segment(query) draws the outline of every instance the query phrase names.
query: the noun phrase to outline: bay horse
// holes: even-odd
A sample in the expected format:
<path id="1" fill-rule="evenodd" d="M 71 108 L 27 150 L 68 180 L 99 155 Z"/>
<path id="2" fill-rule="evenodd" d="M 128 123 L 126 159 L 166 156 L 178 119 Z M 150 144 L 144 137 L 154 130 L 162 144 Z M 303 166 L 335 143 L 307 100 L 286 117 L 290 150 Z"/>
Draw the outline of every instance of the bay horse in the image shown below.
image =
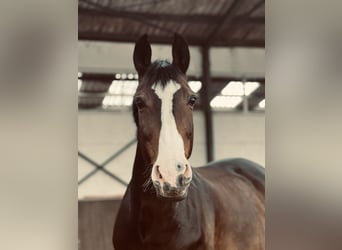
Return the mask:
<path id="1" fill-rule="evenodd" d="M 203 167 L 193 168 L 189 162 L 193 144 L 193 121 L 192 114 L 196 100 L 196 96 L 187 83 L 186 72 L 189 65 L 190 56 L 188 46 L 183 38 L 176 33 L 172 47 L 172 63 L 161 59 L 151 63 L 151 48 L 146 35 L 142 36 L 136 43 L 134 51 L 134 64 L 139 76 L 139 83 L 133 101 L 133 114 L 137 129 L 137 145 L 132 177 L 122 201 L 114 227 L 113 242 L 114 250 L 263 250 L 265 246 L 265 207 L 264 168 L 248 160 L 238 158 L 213 162 Z"/>

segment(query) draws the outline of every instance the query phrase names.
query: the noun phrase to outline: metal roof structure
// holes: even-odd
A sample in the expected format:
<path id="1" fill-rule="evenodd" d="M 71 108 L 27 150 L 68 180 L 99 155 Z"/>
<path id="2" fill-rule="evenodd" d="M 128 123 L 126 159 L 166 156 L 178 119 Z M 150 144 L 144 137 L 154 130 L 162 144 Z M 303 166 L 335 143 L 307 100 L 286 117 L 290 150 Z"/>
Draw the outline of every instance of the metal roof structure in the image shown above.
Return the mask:
<path id="1" fill-rule="evenodd" d="M 214 46 L 227 47 L 244 47 L 263 48 L 265 44 L 265 0 L 198 0 L 194 1 L 188 0 L 79 0 L 78 5 L 78 40 L 117 42 L 127 42 L 134 43 L 142 34 L 148 34 L 150 43 L 169 44 L 173 41 L 173 33 L 178 33 L 184 37 L 189 45 L 198 46 L 207 49 Z M 86 109 L 101 108 L 105 97 L 108 93 L 113 80 L 120 80 L 114 74 L 95 74 L 81 71 L 82 75 L 78 78 L 82 81 L 79 91 L 79 109 Z M 199 80 L 203 83 L 210 82 L 200 92 L 207 91 L 206 95 L 200 94 L 201 98 L 199 108 L 204 108 L 231 81 L 258 81 L 260 85 L 248 98 L 248 109 L 253 110 L 257 107 L 259 102 L 265 98 L 265 79 L 246 79 L 212 78 L 209 71 L 209 78 L 195 78 L 189 75 L 189 80 Z M 236 112 L 243 109 L 243 102 L 235 107 Z"/>
<path id="2" fill-rule="evenodd" d="M 168 43 L 172 40 L 174 32 L 182 35 L 190 45 L 257 47 L 264 47 L 265 43 L 265 0 L 198 0 L 194 1 L 186 0 L 79 0 L 78 10 L 79 14 L 78 20 L 79 40 L 135 42 L 138 36 L 148 33 L 150 42 L 155 43 Z"/>

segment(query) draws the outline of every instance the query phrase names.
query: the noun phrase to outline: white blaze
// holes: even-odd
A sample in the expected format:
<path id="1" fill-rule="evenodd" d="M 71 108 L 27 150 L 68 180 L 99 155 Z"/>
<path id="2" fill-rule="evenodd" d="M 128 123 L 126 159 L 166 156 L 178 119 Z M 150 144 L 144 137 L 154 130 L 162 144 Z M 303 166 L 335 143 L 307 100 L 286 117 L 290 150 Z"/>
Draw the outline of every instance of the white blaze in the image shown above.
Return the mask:
<path id="1" fill-rule="evenodd" d="M 159 141 L 158 156 L 156 161 L 155 166 L 159 165 L 159 170 L 162 175 L 164 180 L 168 182 L 173 186 L 176 186 L 176 181 L 177 177 L 180 173 L 177 167 L 178 164 L 183 165 L 188 164 L 184 151 L 184 145 L 183 140 L 177 129 L 176 121 L 172 111 L 173 111 L 173 100 L 175 92 L 180 89 L 180 85 L 174 81 L 170 81 L 164 88 L 159 84 L 155 84 L 153 87 L 155 93 L 161 101 L 161 127 Z"/>

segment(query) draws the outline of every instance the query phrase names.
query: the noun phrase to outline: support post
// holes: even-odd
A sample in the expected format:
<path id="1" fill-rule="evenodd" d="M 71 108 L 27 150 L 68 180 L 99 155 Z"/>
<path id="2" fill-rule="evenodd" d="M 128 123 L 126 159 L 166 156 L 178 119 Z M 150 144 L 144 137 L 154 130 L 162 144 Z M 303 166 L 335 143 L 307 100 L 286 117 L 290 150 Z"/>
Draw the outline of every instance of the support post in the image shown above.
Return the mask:
<path id="1" fill-rule="evenodd" d="M 202 50 L 202 79 L 201 100 L 202 106 L 204 113 L 205 121 L 206 149 L 207 157 L 207 161 L 209 162 L 214 160 L 214 154 L 213 131 L 212 112 L 209 101 L 210 77 L 210 68 L 209 51 L 209 47 L 210 46 L 206 45 L 201 48 Z"/>
<path id="2" fill-rule="evenodd" d="M 244 76 L 242 81 L 243 85 L 243 93 L 244 91 L 243 98 L 243 112 L 246 113 L 249 111 L 248 104 L 248 95 L 247 97 L 245 93 L 246 91 L 246 80 Z"/>

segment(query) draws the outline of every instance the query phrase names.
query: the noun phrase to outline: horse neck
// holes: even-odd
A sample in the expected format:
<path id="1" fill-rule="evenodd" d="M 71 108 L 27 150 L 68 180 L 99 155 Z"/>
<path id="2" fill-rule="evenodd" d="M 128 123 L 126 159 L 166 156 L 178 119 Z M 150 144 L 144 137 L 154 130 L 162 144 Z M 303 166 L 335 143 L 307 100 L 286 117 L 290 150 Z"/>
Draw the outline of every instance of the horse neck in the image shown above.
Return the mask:
<path id="1" fill-rule="evenodd" d="M 144 161 L 142 154 L 140 150 L 139 142 L 138 141 L 136 149 L 136 153 L 133 168 L 132 179 L 131 181 L 132 187 L 136 187 L 138 191 L 140 189 L 145 182 L 148 176 L 146 175 L 147 169 L 146 171 L 147 166 L 145 166 Z"/>

